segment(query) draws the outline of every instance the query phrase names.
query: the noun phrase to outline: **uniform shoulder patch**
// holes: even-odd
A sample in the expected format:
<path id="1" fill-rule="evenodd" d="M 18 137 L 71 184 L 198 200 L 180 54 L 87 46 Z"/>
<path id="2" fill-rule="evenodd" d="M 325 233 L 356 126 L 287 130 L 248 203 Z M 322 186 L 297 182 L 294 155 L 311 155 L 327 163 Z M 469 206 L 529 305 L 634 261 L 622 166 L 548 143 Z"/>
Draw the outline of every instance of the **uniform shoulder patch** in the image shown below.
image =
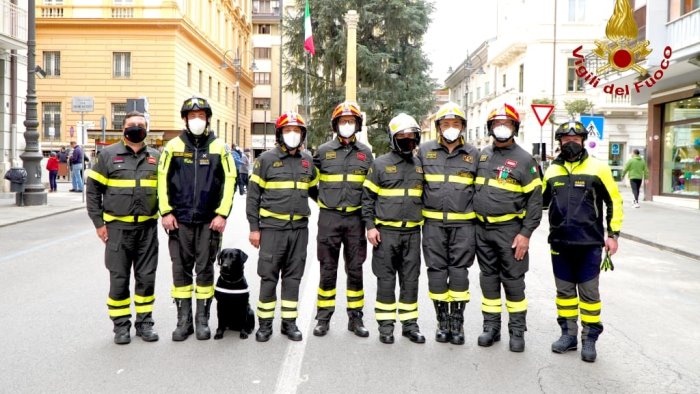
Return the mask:
<path id="1" fill-rule="evenodd" d="M 385 168 L 385 172 L 388 173 L 397 173 L 397 166 L 393 165 L 391 166 L 386 166 Z"/>
<path id="2" fill-rule="evenodd" d="M 483 154 L 483 155 L 480 156 L 479 160 L 480 162 L 484 162 L 488 160 L 488 155 Z"/>
<path id="3" fill-rule="evenodd" d="M 516 168 L 518 163 L 517 161 L 511 159 L 507 159 L 505 162 L 505 165 L 508 167 L 512 168 Z"/>
<path id="4" fill-rule="evenodd" d="M 425 159 L 437 159 L 437 152 L 433 151 L 429 151 L 431 152 L 427 152 L 425 157 L 427 158 Z"/>
<path id="5" fill-rule="evenodd" d="M 279 168 L 284 166 L 283 162 L 279 160 L 273 163 L 273 167 L 275 168 Z"/>
<path id="6" fill-rule="evenodd" d="M 309 168 L 310 164 L 310 162 L 308 160 L 302 159 L 301 162 L 302 167 L 305 168 Z"/>
<path id="7" fill-rule="evenodd" d="M 358 160 L 362 161 L 366 161 L 366 155 L 362 152 L 358 152 L 356 156 Z"/>
<path id="8" fill-rule="evenodd" d="M 463 161 L 469 163 L 473 163 L 474 158 L 470 155 L 463 155 Z"/>
<path id="9" fill-rule="evenodd" d="M 325 153 L 325 160 L 331 160 L 336 158 L 336 152 L 334 151 L 329 151 Z"/>
<path id="10" fill-rule="evenodd" d="M 260 168 L 260 160 L 256 160 L 255 165 L 254 163 L 254 168 L 256 169 Z"/>
<path id="11" fill-rule="evenodd" d="M 416 172 L 422 174 L 424 173 L 423 168 L 422 166 L 416 166 L 415 168 Z"/>
<path id="12" fill-rule="evenodd" d="M 112 162 L 115 163 L 124 163 L 125 159 L 121 156 L 115 156 L 112 158 Z"/>

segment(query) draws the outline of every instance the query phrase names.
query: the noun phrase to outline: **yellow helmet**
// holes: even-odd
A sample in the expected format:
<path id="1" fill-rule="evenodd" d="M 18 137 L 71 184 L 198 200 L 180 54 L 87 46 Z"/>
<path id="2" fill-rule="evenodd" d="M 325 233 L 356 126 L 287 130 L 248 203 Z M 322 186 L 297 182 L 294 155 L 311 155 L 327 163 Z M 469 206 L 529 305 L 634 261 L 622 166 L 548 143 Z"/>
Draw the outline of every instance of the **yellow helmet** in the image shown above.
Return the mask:
<path id="1" fill-rule="evenodd" d="M 436 130 L 440 130 L 439 126 L 439 122 L 443 119 L 461 119 L 464 128 L 466 125 L 466 117 L 464 112 L 459 106 L 459 105 L 453 102 L 447 102 L 440 107 L 436 115 L 435 126 Z"/>

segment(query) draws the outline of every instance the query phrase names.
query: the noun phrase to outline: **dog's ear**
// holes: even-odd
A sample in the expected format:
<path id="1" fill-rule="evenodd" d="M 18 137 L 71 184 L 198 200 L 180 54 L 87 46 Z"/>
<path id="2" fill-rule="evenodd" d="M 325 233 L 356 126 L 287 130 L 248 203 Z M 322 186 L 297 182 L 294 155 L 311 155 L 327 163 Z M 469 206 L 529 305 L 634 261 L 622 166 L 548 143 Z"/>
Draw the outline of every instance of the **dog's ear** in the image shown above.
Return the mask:
<path id="1" fill-rule="evenodd" d="M 219 252 L 217 258 L 217 263 L 220 267 L 222 263 L 222 258 L 225 251 L 225 249 Z"/>
<path id="2" fill-rule="evenodd" d="M 248 258 L 248 256 L 246 253 L 239 249 L 236 249 L 236 251 L 239 255 L 241 263 L 244 265 Z"/>

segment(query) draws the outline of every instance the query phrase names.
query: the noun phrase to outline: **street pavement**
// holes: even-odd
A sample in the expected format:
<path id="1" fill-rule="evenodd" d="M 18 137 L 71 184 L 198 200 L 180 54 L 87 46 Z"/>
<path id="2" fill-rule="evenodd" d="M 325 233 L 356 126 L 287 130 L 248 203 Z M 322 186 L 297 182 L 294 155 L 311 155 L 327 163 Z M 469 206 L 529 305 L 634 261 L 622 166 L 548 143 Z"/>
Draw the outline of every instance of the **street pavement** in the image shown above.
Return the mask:
<path id="1" fill-rule="evenodd" d="M 530 270 L 526 278 L 529 306 L 525 353 L 509 353 L 507 335 L 490 349 L 476 346 L 476 338 L 481 331 L 480 300 L 477 265 L 470 269 L 472 301 L 467 307 L 465 329 L 467 343 L 463 347 L 434 342 L 435 315 L 428 296 L 425 269 L 421 272 L 419 324 L 429 340 L 423 345 L 414 344 L 400 336 L 400 326 L 396 328 L 397 344 L 379 344 L 373 312 L 376 281 L 371 272 L 371 252 L 364 267 L 366 300 L 365 321 L 371 333 L 369 338 L 358 338 L 346 330 L 344 273 L 339 271 L 338 308 L 326 338 L 313 337 L 316 289 L 319 275 L 315 249 L 316 209 L 311 220 L 307 265 L 301 288 L 299 324 L 305 339 L 294 343 L 279 334 L 279 319 L 275 320 L 273 338 L 266 344 L 242 339 L 229 330 L 223 340 L 172 342 L 169 336 L 176 323 L 176 310 L 170 298 L 171 276 L 166 234 L 161 231 L 154 317 L 161 341 L 147 344 L 136 337 L 127 347 L 114 345 L 105 303 L 108 289 L 108 275 L 103 262 L 104 249 L 86 215 L 80 193 L 50 193 L 47 207 L 14 207 L 8 199 L 0 200 L 0 280 L 4 295 L 0 297 L 0 331 L 5 339 L 0 346 L 0 392 L 111 392 L 122 391 L 187 392 L 194 391 L 264 393 L 450 392 L 695 393 L 700 385 L 700 313 L 699 260 L 652 246 L 658 245 L 695 254 L 700 215 L 698 211 L 645 202 L 640 209 L 632 209 L 630 193 L 625 189 L 625 220 L 619 252 L 613 258 L 616 270 L 601 274 L 604 332 L 598 343 L 598 362 L 591 364 L 582 362 L 578 351 L 562 355 L 552 354 L 549 344 L 559 336 L 553 299 L 555 294 L 546 238 L 547 221 L 533 234 L 530 251 Z M 244 198 L 236 194 L 232 216 L 224 236 L 224 247 L 239 247 L 251 256 L 246 271 L 254 307 L 260 283 L 256 273 L 257 251 L 248 244 Z M 216 314 L 213 307 L 211 326 L 216 328 Z"/>

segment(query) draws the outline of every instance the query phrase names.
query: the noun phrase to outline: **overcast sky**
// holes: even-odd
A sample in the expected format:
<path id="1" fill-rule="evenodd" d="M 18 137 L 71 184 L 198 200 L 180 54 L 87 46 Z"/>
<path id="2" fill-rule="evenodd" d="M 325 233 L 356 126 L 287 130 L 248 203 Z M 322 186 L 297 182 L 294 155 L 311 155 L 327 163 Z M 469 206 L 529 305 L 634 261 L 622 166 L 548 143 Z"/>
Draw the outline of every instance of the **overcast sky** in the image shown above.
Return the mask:
<path id="1" fill-rule="evenodd" d="M 426 34 L 424 42 L 424 50 L 432 64 L 431 77 L 436 78 L 439 85 L 444 83 L 449 67 L 457 67 L 465 59 L 467 51 L 473 51 L 484 41 L 495 36 L 496 10 L 496 0 L 433 0 L 435 8 L 431 18 L 432 22 Z"/>

